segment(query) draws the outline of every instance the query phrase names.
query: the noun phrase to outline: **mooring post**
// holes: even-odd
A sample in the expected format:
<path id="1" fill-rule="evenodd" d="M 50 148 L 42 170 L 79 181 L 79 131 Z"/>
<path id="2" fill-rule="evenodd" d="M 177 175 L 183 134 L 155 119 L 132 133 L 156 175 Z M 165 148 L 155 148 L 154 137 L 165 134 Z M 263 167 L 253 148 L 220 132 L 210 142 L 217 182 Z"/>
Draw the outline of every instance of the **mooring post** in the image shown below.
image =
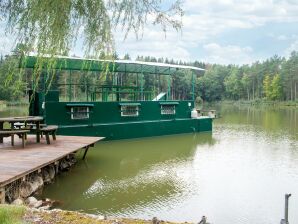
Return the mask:
<path id="1" fill-rule="evenodd" d="M 285 218 L 286 224 L 290 223 L 288 221 L 288 212 L 289 198 L 291 195 L 292 194 L 285 194 Z"/>
<path id="2" fill-rule="evenodd" d="M 289 201 L 290 196 L 291 198 L 291 194 L 285 194 L 285 208 L 284 219 L 281 220 L 280 224 L 289 224 L 288 217 Z"/>
<path id="3" fill-rule="evenodd" d="M 4 204 L 5 202 L 5 188 L 3 187 L 1 188 L 0 189 L 0 204 Z"/>

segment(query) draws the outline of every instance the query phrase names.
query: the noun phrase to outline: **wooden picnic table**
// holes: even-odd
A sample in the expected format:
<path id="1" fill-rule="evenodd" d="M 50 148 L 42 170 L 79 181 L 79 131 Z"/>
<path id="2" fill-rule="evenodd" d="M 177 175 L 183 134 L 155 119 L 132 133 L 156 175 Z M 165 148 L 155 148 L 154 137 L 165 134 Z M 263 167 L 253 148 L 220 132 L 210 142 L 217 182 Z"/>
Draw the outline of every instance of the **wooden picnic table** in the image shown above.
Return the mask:
<path id="1" fill-rule="evenodd" d="M 12 131 L 14 128 L 14 124 L 17 123 L 24 123 L 26 127 L 26 124 L 31 123 L 35 124 L 36 128 L 35 130 L 36 132 L 36 142 L 40 142 L 40 122 L 43 121 L 44 118 L 40 116 L 24 116 L 22 117 L 10 117 L 0 118 L 0 132 L 1 130 L 5 130 L 4 127 L 4 123 L 6 122 L 10 124 Z M 0 137 L 0 143 L 3 143 L 3 137 Z"/>

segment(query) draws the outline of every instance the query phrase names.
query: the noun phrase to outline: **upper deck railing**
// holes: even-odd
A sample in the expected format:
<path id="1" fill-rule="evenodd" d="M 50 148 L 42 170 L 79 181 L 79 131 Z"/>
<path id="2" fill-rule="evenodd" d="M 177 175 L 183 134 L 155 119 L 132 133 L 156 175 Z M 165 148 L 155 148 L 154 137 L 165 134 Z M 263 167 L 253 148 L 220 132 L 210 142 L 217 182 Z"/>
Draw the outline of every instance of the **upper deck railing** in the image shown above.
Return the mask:
<path id="1" fill-rule="evenodd" d="M 33 82 L 32 86 L 33 90 L 37 84 L 44 88 L 38 88 L 46 93 L 49 90 L 59 90 L 59 98 L 63 101 L 128 101 L 126 100 L 136 101 L 151 100 L 161 92 L 166 92 L 165 100 L 173 100 L 172 81 L 172 76 L 181 71 L 189 71 L 192 76 L 192 86 L 190 91 L 193 101 L 195 96 L 195 75 L 203 74 L 204 69 L 192 66 L 177 65 L 152 62 L 145 62 L 121 60 L 101 60 L 59 56 L 55 57 L 55 63 L 48 62 L 54 58 L 40 58 L 31 55 L 24 58 L 23 66 L 28 69 L 33 69 L 40 65 L 38 60 L 43 60 L 40 78 L 38 81 L 39 84 Z M 134 76 L 129 86 L 123 84 L 122 77 L 127 74 Z M 150 75 L 153 80 L 151 86 L 145 86 L 145 75 Z M 87 77 L 89 73 L 97 74 L 98 78 L 94 78 Z M 166 75 L 161 84 L 160 78 L 156 78 L 156 76 L 161 76 Z M 48 73 L 52 73 L 52 78 Z M 48 89 L 49 83 L 51 84 Z"/>

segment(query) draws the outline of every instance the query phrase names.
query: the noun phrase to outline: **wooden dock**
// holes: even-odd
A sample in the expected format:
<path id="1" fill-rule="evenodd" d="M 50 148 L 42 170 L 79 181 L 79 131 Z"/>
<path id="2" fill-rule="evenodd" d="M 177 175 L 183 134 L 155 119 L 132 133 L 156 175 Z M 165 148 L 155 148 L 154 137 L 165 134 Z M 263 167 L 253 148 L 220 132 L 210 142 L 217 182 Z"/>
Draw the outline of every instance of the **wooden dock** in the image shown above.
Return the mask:
<path id="1" fill-rule="evenodd" d="M 44 167 L 48 165 L 56 162 L 70 154 L 76 152 L 81 149 L 85 149 L 85 155 L 90 146 L 92 146 L 97 142 L 103 139 L 102 137 L 91 137 L 69 136 L 58 136 L 56 141 L 51 140 L 51 144 L 49 145 L 46 144 L 45 138 L 41 139 L 41 143 L 36 143 L 36 136 L 28 136 L 27 145 L 22 149 L 21 140 L 16 138 L 15 145 L 13 148 L 10 144 L 10 138 L 5 138 L 3 144 L 0 144 L 0 189 L 6 185 L 31 173 L 39 170 Z"/>

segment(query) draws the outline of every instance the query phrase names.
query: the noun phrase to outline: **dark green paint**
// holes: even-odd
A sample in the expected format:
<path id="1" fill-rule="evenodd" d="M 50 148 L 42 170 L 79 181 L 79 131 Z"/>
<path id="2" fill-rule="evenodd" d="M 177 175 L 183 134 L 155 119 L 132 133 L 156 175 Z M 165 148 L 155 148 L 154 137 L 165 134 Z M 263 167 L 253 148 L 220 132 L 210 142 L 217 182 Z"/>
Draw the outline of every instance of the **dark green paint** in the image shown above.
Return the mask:
<path id="1" fill-rule="evenodd" d="M 47 124 L 55 124 L 59 125 L 58 134 L 84 136 L 104 136 L 108 140 L 112 140 L 144 137 L 166 135 L 185 133 L 208 131 L 212 131 L 212 119 L 208 118 L 196 119 L 190 119 L 191 110 L 194 105 L 192 101 L 178 101 L 172 102 L 175 104 L 180 103 L 174 107 L 176 107 L 176 115 L 161 115 L 161 106 L 159 101 L 141 101 L 137 102 L 131 102 L 128 104 L 139 105 L 139 116 L 135 117 L 121 117 L 121 107 L 118 102 L 93 102 L 90 108 L 89 119 L 73 120 L 71 118 L 71 104 L 64 102 L 46 102 L 45 106 L 46 108 L 44 116 L 45 116 Z M 75 106 L 91 104 L 85 102 L 77 103 L 76 101 Z"/>
<path id="2" fill-rule="evenodd" d="M 172 78 L 170 75 L 174 74 L 179 70 L 190 70 L 194 72 L 201 72 L 193 67 L 171 67 L 174 65 L 160 64 L 143 64 L 136 62 L 107 61 L 57 57 L 54 64 L 50 65 L 50 69 L 69 70 L 68 83 L 65 87 L 68 87 L 68 96 L 69 102 L 59 102 L 59 91 L 46 91 L 45 85 L 43 92 L 47 92 L 46 97 L 41 93 L 37 93 L 35 98 L 31 98 L 30 115 L 44 115 L 46 124 L 52 124 L 59 125 L 58 134 L 84 136 L 99 136 L 106 137 L 106 140 L 112 140 L 167 135 L 185 133 L 208 131 L 212 131 L 212 119 L 208 118 L 195 119 L 191 119 L 191 111 L 194 107 L 194 99 L 187 101 L 171 101 L 171 86 Z M 90 94 L 91 101 L 88 101 L 89 98 L 87 93 L 87 102 L 72 102 L 72 70 L 106 72 L 113 72 L 112 81 L 113 85 L 109 86 L 100 86 Z M 144 74 L 149 74 L 168 75 L 168 86 L 167 95 L 165 101 L 148 101 L 152 99 L 152 91 L 144 91 Z M 120 93 L 127 93 L 127 87 L 118 85 L 116 78 L 119 72 L 130 73 L 137 73 L 137 87 L 128 87 L 130 92 L 134 95 L 134 100 L 127 102 L 121 102 Z M 71 119 L 71 107 L 88 107 L 89 111 L 89 118 L 81 119 Z M 34 68 L 39 60 L 44 60 L 44 69 L 48 68 L 48 59 L 28 56 L 25 62 L 25 68 Z M 135 117 L 127 116 L 121 116 L 121 106 L 138 106 L 138 111 L 139 115 Z M 161 105 L 170 104 L 175 105 L 176 114 L 172 115 L 161 115 Z M 116 102 L 108 102 L 109 94 L 116 94 Z M 101 94 L 102 98 L 102 102 L 98 102 L 97 94 Z M 42 77 L 47 78 L 46 73 Z M 194 78 L 192 78 L 193 82 L 194 87 Z"/>

